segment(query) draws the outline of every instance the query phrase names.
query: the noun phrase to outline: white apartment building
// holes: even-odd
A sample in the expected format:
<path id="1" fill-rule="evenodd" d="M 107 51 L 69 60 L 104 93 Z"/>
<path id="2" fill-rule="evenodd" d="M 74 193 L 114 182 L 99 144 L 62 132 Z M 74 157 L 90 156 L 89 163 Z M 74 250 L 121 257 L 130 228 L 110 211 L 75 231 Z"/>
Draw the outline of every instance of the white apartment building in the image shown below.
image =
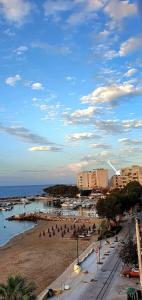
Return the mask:
<path id="1" fill-rule="evenodd" d="M 138 181 L 142 186 L 142 167 L 140 166 L 134 165 L 134 166 L 123 168 L 121 170 L 121 175 L 114 175 L 112 178 L 112 188 L 122 188 L 128 184 L 128 183 L 134 181 Z"/>
<path id="2" fill-rule="evenodd" d="M 100 168 L 102 169 L 97 169 L 92 171 L 88 171 L 80 172 L 77 176 L 77 186 L 78 188 L 83 190 L 84 189 L 103 188 L 106 188 L 108 185 L 108 170 L 104 169 Z"/>

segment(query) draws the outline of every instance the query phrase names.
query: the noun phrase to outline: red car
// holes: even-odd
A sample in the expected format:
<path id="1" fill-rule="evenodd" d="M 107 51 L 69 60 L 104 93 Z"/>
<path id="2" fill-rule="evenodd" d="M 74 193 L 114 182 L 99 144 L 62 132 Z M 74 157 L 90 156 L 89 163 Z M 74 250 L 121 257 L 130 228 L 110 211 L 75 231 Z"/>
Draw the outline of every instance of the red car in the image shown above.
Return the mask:
<path id="1" fill-rule="evenodd" d="M 139 269 L 135 268 L 128 267 L 124 267 L 121 273 L 123 277 L 124 276 L 125 276 L 129 278 L 131 277 L 136 278 L 140 277 L 139 276 Z"/>

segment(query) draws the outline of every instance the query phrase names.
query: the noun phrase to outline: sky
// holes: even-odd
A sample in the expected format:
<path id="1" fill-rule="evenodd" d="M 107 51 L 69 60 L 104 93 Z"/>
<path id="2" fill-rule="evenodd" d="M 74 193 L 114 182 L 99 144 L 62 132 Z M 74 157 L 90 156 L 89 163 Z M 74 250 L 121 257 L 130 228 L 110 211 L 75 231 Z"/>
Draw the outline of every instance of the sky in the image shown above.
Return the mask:
<path id="1" fill-rule="evenodd" d="M 77 172 L 103 167 L 109 169 L 108 159 L 117 169 L 134 164 L 142 165 L 142 104 L 141 100 L 142 94 L 142 5 L 140 0 L 134 1 L 124 0 L 0 0 L 0 185 L 48 184 L 55 183 L 75 183 Z"/>

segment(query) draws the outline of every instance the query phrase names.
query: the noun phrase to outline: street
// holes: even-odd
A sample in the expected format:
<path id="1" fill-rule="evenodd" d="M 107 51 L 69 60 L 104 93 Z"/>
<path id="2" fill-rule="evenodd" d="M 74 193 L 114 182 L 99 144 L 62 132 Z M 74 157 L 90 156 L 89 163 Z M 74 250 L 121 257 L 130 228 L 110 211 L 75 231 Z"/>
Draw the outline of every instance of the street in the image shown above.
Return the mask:
<path id="1" fill-rule="evenodd" d="M 97 255 L 95 251 L 87 257 L 87 258 L 81 265 L 82 270 L 79 274 L 73 273 L 73 266 L 75 262 L 58 278 L 47 288 L 59 289 L 61 288 L 63 290 L 65 286 L 69 286 L 69 290 L 64 290 L 62 294 L 53 297 L 52 299 L 55 300 L 59 299 L 60 300 L 77 300 L 106 299 L 112 286 L 115 275 L 118 271 L 120 269 L 120 265 L 121 261 L 118 257 L 119 248 L 120 246 L 120 242 L 116 242 L 114 237 L 110 245 L 105 243 L 105 241 L 101 241 L 102 247 L 101 246 L 100 256 L 101 264 L 97 264 L 98 259 Z M 126 235 L 128 233 L 128 229 L 125 228 L 119 235 L 119 240 L 125 239 Z M 100 242 L 96 242 L 93 246 L 97 250 Z M 47 290 L 40 295 L 38 299 L 41 300 L 45 294 Z"/>

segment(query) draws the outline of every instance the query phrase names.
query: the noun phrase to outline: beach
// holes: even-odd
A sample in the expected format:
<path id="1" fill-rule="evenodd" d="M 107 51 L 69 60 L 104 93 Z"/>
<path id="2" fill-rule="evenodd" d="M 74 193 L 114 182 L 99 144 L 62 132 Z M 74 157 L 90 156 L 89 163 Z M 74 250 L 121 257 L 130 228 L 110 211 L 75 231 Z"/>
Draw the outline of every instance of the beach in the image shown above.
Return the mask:
<path id="1" fill-rule="evenodd" d="M 41 291 L 45 288 L 61 274 L 67 267 L 76 257 L 77 253 L 76 248 L 76 240 L 70 238 L 72 230 L 71 231 L 71 226 L 74 226 L 72 221 L 66 222 L 62 220 L 58 222 L 52 221 L 40 221 L 36 227 L 15 237 L 3 247 L 0 248 L 0 270 L 1 268 L 0 277 L 0 282 L 5 282 L 9 274 L 15 275 L 20 274 L 25 277 L 31 281 L 32 279 L 36 284 L 37 289 L 36 291 L 38 295 Z M 79 254 L 87 248 L 89 244 L 96 240 L 96 236 L 94 235 L 88 240 L 79 240 Z M 65 233 L 66 232 L 63 238 L 62 233 L 65 229 Z M 75 224 L 76 228 L 82 224 Z M 52 232 L 50 238 L 48 231 Z M 91 224 L 86 224 L 87 228 Z"/>

